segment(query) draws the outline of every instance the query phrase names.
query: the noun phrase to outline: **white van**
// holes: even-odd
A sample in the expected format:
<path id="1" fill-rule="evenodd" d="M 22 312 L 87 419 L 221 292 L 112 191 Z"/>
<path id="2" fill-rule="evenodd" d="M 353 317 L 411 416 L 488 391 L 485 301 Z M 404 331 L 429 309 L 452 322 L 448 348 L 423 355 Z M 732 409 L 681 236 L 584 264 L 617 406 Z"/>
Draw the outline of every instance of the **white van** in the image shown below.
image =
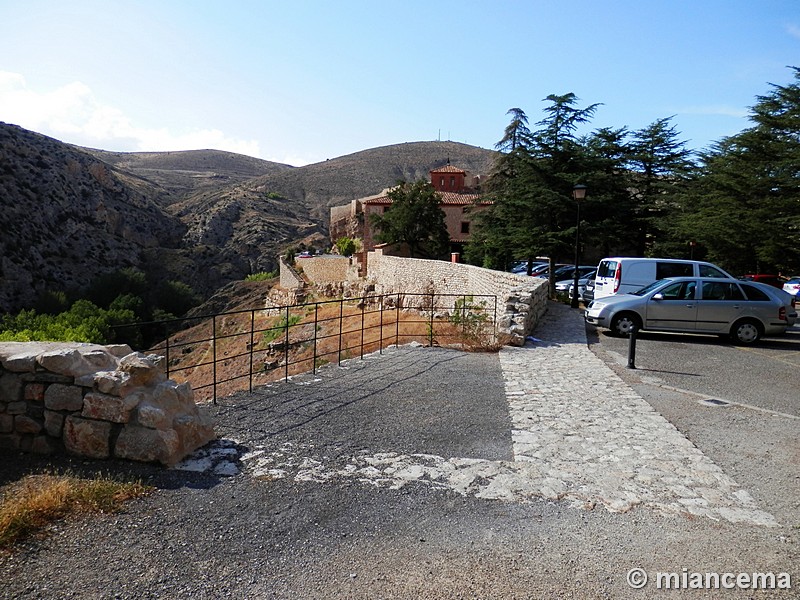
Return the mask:
<path id="1" fill-rule="evenodd" d="M 678 277 L 682 276 L 699 277 L 732 278 L 729 274 L 722 269 L 710 263 L 698 261 L 674 259 L 621 257 L 603 258 L 599 264 L 595 279 L 594 299 L 636 291 L 656 281 L 669 277 Z"/>

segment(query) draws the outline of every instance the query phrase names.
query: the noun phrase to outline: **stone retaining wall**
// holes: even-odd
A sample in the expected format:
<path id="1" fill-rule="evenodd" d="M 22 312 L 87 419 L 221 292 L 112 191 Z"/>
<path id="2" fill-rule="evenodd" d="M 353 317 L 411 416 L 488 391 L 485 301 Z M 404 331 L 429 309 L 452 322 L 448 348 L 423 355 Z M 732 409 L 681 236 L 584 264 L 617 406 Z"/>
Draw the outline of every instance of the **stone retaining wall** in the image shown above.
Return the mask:
<path id="1" fill-rule="evenodd" d="M 161 356 L 134 353 L 125 345 L 107 347 L 89 344 L 40 342 L 21 343 L 3 342 L 0 346 L 0 448 L 47 454 L 63 452 L 89 458 L 119 458 L 172 465 L 216 437 L 209 418 L 201 414 L 193 399 L 192 387 L 166 379 Z"/>
<path id="2" fill-rule="evenodd" d="M 367 279 L 375 284 L 377 294 L 416 294 L 495 295 L 498 300 L 498 336 L 506 343 L 521 346 L 547 308 L 548 290 L 547 280 L 487 269 L 464 264 L 433 260 L 413 259 L 384 255 L 379 250 L 369 253 Z"/>

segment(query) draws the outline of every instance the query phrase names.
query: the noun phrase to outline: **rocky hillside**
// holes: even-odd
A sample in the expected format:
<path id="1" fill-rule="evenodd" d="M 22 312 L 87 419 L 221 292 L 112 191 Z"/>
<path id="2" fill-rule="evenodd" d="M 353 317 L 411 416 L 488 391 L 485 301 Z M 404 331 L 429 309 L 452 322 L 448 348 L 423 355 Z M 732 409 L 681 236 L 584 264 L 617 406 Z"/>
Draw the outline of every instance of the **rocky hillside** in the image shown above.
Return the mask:
<path id="1" fill-rule="evenodd" d="M 0 242 L 0 313 L 32 306 L 42 291 L 81 291 L 98 275 L 125 267 L 138 267 L 154 279 L 176 279 L 190 285 L 204 297 L 229 282 L 243 279 L 250 272 L 275 270 L 278 256 L 288 247 L 302 243 L 317 248 L 327 247 L 329 207 L 377 192 L 403 179 L 427 178 L 429 169 L 450 162 L 473 173 L 489 173 L 494 152 L 453 142 L 420 142 L 381 147 L 299 168 L 214 150 L 147 153 L 117 153 L 72 146 L 16 126 L 0 123 L 0 226 L 3 232 Z"/>

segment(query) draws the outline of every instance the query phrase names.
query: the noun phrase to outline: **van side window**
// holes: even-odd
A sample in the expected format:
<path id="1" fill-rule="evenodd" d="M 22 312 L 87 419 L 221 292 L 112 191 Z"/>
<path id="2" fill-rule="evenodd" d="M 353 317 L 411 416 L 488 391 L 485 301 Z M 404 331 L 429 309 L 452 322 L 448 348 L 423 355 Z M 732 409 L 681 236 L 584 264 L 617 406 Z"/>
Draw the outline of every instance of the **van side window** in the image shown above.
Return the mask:
<path id="1" fill-rule="evenodd" d="M 656 265 L 656 280 L 673 277 L 694 276 L 692 263 L 664 263 L 658 262 Z"/>
<path id="2" fill-rule="evenodd" d="M 699 273 L 700 277 L 726 278 L 728 276 L 719 270 L 709 265 L 705 265 L 701 264 L 699 267 Z"/>

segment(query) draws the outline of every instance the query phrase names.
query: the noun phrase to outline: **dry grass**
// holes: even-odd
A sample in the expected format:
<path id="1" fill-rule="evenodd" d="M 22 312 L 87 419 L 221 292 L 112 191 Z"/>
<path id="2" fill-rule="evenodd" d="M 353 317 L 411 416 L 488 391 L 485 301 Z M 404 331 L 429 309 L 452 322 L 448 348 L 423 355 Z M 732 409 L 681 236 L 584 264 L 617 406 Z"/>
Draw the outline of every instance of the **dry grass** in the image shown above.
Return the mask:
<path id="1" fill-rule="evenodd" d="M 49 524 L 59 519 L 72 515 L 115 512 L 121 509 L 124 502 L 148 493 L 153 489 L 138 482 L 124 482 L 110 477 L 82 478 L 68 474 L 60 475 L 47 473 L 26 476 L 20 480 L 9 484 L 0 491 L 0 548 L 5 549 L 30 536 L 41 532 Z"/>

